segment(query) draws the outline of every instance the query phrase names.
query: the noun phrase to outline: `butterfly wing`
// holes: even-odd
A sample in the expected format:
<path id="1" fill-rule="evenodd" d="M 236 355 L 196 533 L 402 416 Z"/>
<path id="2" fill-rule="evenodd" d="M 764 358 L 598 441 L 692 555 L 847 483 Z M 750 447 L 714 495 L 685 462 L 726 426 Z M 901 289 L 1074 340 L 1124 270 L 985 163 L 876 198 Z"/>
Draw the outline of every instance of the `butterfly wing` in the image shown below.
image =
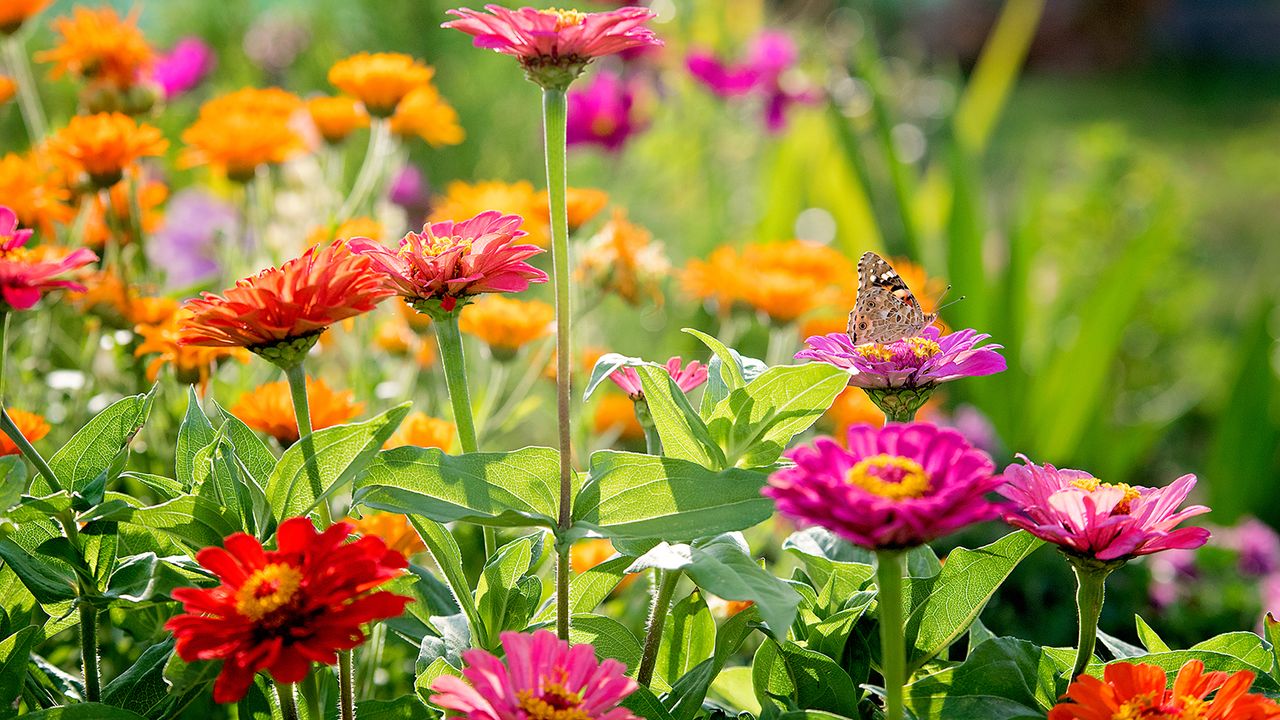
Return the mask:
<path id="1" fill-rule="evenodd" d="M 896 271 L 881 257 L 873 252 L 865 252 L 858 263 L 859 287 L 854 309 L 849 316 L 847 332 L 854 345 L 869 343 L 888 343 L 917 334 L 937 316 L 924 313 L 917 299 Z"/>

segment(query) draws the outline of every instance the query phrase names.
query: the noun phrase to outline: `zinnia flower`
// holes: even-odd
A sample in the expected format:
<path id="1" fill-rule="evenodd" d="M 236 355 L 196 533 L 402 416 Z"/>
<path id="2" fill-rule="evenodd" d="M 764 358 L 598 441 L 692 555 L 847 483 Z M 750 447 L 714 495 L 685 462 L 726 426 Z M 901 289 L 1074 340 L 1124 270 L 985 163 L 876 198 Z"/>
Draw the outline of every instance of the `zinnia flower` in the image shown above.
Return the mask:
<path id="1" fill-rule="evenodd" d="M 425 225 L 420 233 L 409 233 L 401 240 L 398 251 L 393 251 L 378 243 L 365 239 L 356 239 L 351 242 L 352 249 L 370 259 L 374 267 L 384 274 L 396 293 L 421 312 L 432 313 L 438 309 L 448 313 L 477 295 L 487 293 L 521 292 L 527 289 L 530 283 L 545 282 L 548 275 L 525 261 L 542 250 L 536 246 L 517 243 L 526 234 L 520 229 L 522 218 L 489 210 L 462 222 L 446 221 Z"/>
<path id="2" fill-rule="evenodd" d="M 521 301 L 497 295 L 487 295 L 478 301 L 466 306 L 459 317 L 459 327 L 462 332 L 475 336 L 487 344 L 496 359 L 507 360 L 514 358 L 519 349 L 529 343 L 551 334 L 556 312 L 551 305 L 538 301 Z"/>
<path id="3" fill-rule="evenodd" d="M 451 451 L 456 431 L 454 424 L 445 420 L 429 416 L 419 411 L 414 411 L 408 415 L 384 446 L 387 449 L 405 446 L 431 448 L 438 448 L 446 452 Z"/>
<path id="4" fill-rule="evenodd" d="M 362 52 L 335 63 L 330 69 L 328 75 L 329 82 L 344 92 L 360 100 L 371 115 L 378 117 L 390 117 L 404 97 L 416 88 L 429 82 L 434 74 L 434 70 L 408 55 L 397 53 L 372 53 Z"/>
<path id="5" fill-rule="evenodd" d="M 171 99 L 195 89 L 214 69 L 217 59 L 212 48 L 198 37 L 187 37 L 178 41 L 170 51 L 157 59 L 152 72 L 152 76 L 162 89 L 166 98 Z"/>
<path id="6" fill-rule="evenodd" d="M 682 367 L 682 359 L 677 356 L 669 359 L 665 365 L 665 369 L 681 391 L 687 393 L 698 387 L 708 380 L 708 368 L 697 361 L 691 361 Z M 621 367 L 609 375 L 609 379 L 633 400 L 641 400 L 644 396 L 641 380 L 634 367 Z"/>
<path id="7" fill-rule="evenodd" d="M 574 576 L 584 573 L 617 556 L 618 553 L 610 540 L 606 538 L 587 538 L 574 543 L 570 550 L 570 566 Z M 642 573 L 631 573 L 624 576 L 618 584 L 616 590 L 621 590 L 635 582 L 640 577 Z"/>
<path id="8" fill-rule="evenodd" d="M 401 554 L 407 559 L 426 550 L 426 546 L 410 524 L 406 516 L 398 513 L 379 512 L 366 514 L 361 518 L 347 518 L 343 521 L 352 525 L 356 534 L 363 536 L 371 536 L 381 539 L 389 549 Z"/>
<path id="9" fill-rule="evenodd" d="M 527 241 L 540 247 L 548 247 L 550 226 L 545 194 L 540 194 L 527 180 L 508 183 L 500 181 L 485 181 L 474 183 L 453 180 L 447 185 L 443 196 L 436 198 L 429 219 L 432 223 L 449 221 L 458 218 L 469 218 L 494 209 L 504 215 L 516 215 L 525 219 L 521 229 L 527 233 Z"/>
<path id="10" fill-rule="evenodd" d="M 277 683 L 298 683 L 305 678 L 314 662 L 332 665 L 338 662 L 337 651 L 351 650 L 365 641 L 364 624 L 399 616 L 412 598 L 372 589 L 398 577 L 407 565 L 404 555 L 387 547 L 377 536 L 365 536 L 348 542 L 353 526 L 340 521 L 318 534 L 310 518 L 298 517 L 283 520 L 276 534 L 277 550 L 266 550 L 254 537 L 240 532 L 225 539 L 224 548 L 208 547 L 197 553 L 196 560 L 222 581 L 214 588 L 178 588 L 170 595 L 183 604 L 185 613 L 170 619 L 164 626 L 175 635 L 177 653 L 184 661 L 223 660 L 222 668 L 214 687 L 213 700 L 226 704 L 243 698 L 258 671 L 267 670 Z"/>
<path id="11" fill-rule="evenodd" d="M 1193 505 L 1178 512 L 1178 507 L 1193 489 L 1196 479 L 1194 475 L 1184 475 L 1167 487 L 1155 488 L 1104 483 L 1084 471 L 1056 468 L 1051 465 L 1037 466 L 1024 456 L 1018 455 L 1025 465 L 1010 465 L 1004 472 L 998 493 L 1013 501 L 1015 508 L 1005 513 L 1005 521 L 1061 548 L 1070 555 L 1110 562 L 1171 549 L 1190 549 L 1203 545 L 1211 535 L 1207 529 L 1196 527 L 1176 528 L 1183 520 L 1209 512 L 1207 506 Z"/>
<path id="12" fill-rule="evenodd" d="M 235 359 L 245 363 L 250 356 L 243 348 L 209 347 L 181 344 L 180 339 L 183 326 L 190 320 L 191 312 L 183 307 L 170 313 L 168 317 L 148 322 L 135 318 L 135 331 L 142 339 L 134 351 L 136 357 L 155 355 L 146 366 L 148 381 L 155 382 L 161 369 L 166 365 L 172 366 L 176 379 L 181 383 L 195 385 L 203 392 L 215 367 L 224 359 Z"/>
<path id="13" fill-rule="evenodd" d="M 56 224 L 66 223 L 73 219 L 75 211 L 66 204 L 70 197 L 70 192 L 49 171 L 35 155 L 21 155 L 10 153 L 0 157 L 0 198 L 15 212 L 21 224 L 36 230 L 42 238 L 53 238 Z"/>
<path id="14" fill-rule="evenodd" d="M 587 223 L 597 215 L 609 204 L 609 194 L 601 189 L 568 187 L 566 191 L 567 219 L 570 232 L 575 231 Z M 549 224 L 549 203 L 548 194 L 545 190 L 540 193 L 538 210 L 544 222 Z"/>
<path id="15" fill-rule="evenodd" d="M 740 252 L 732 247 L 717 247 L 706 260 L 693 260 L 687 265 L 682 278 L 686 291 L 700 299 L 714 302 L 719 312 L 726 313 L 736 306 L 746 306 L 766 315 L 777 324 L 788 324 L 813 312 L 841 305 L 847 288 L 857 283 L 855 266 L 842 252 L 816 242 L 795 240 L 786 242 L 749 245 Z"/>
<path id="16" fill-rule="evenodd" d="M 34 443 L 40 440 L 48 434 L 50 427 L 43 416 L 23 410 L 14 408 L 5 408 L 6 411 L 23 437 L 30 443 Z M 21 454 L 21 450 L 7 434 L 0 433 L 0 456 L 17 455 Z"/>
<path id="17" fill-rule="evenodd" d="M 0 206 L 0 297 L 9 310 L 26 310 L 35 305 L 47 291 L 62 288 L 84 291 L 84 286 L 69 280 L 57 280 L 57 276 L 84 266 L 97 260 L 97 256 L 85 247 L 60 256 L 57 251 L 46 251 L 42 248 L 30 249 L 24 247 L 33 232 L 28 229 L 18 229 L 17 215 L 8 207 Z"/>
<path id="18" fill-rule="evenodd" d="M 727 98 L 756 94 L 763 100 L 766 127 L 773 133 L 784 129 L 787 109 L 793 104 L 817 102 L 821 96 L 811 88 L 795 83 L 788 74 L 796 64 L 797 52 L 794 42 L 784 33 L 770 30 L 761 33 L 752 41 L 745 60 L 739 63 L 724 62 L 711 53 L 700 51 L 690 53 L 686 59 L 686 65 L 691 75 L 719 96 Z"/>
<path id="19" fill-rule="evenodd" d="M 570 10 L 524 8 L 514 10 L 491 4 L 484 7 L 487 13 L 465 8 L 447 11 L 458 19 L 444 23 L 443 27 L 456 29 L 473 36 L 475 46 L 517 57 L 530 80 L 544 87 L 562 89 L 568 86 L 593 59 L 630 49 L 662 45 L 661 41 L 644 25 L 656 15 L 646 8 L 630 7 L 599 13 L 586 13 Z"/>
<path id="20" fill-rule="evenodd" d="M 406 138 L 416 136 L 433 147 L 439 147 L 460 144 L 465 137 L 465 132 L 460 124 L 456 110 L 443 99 L 437 89 L 432 84 L 428 83 L 411 90 L 401 101 L 390 119 L 390 129 L 394 134 Z"/>
<path id="21" fill-rule="evenodd" d="M 780 513 L 806 524 L 823 526 L 859 546 L 874 550 L 911 548 L 999 515 L 999 508 L 983 496 L 1004 481 L 992 473 L 994 465 L 986 454 L 972 447 L 959 432 L 925 423 L 890 423 L 879 429 L 864 424 L 849 429 L 847 450 L 830 438 L 819 438 L 810 446 L 799 446 L 786 454 L 796 465 L 773 473 L 763 494 L 775 499 Z"/>
<path id="22" fill-rule="evenodd" d="M 302 359 L 325 329 L 334 323 L 369 311 L 392 292 L 367 256 L 354 253 L 342 241 L 320 248 L 311 247 L 299 257 L 240 281 L 221 296 L 206 292 L 185 304 L 193 313 L 183 330 L 182 343 L 206 346 L 244 347 L 283 367 L 289 367 Z"/>
<path id="23" fill-rule="evenodd" d="M 153 63 L 153 51 L 136 24 L 137 10 L 122 20 L 112 7 L 96 8 L 74 7 L 71 18 L 61 17 L 52 21 L 51 26 L 61 37 L 59 43 L 52 49 L 35 55 L 37 61 L 54 63 L 52 75 L 57 77 L 70 73 L 86 80 L 101 80 L 123 90 L 131 87 Z"/>
<path id="24" fill-rule="evenodd" d="M 1216 672 L 1205 673 L 1202 660 L 1190 660 L 1180 668 L 1171 689 L 1167 689 L 1167 673 L 1157 666 L 1124 662 L 1110 664 L 1105 667 L 1103 679 L 1081 674 L 1068 688 L 1063 700 L 1050 710 L 1048 720 L 1120 720 L 1148 718 L 1156 720 L 1181 718 L 1187 720 L 1265 720 L 1280 717 L 1280 705 L 1263 695 L 1247 693 L 1256 675 L 1251 671 L 1241 670 L 1234 673 Z"/>
<path id="25" fill-rule="evenodd" d="M 603 291 L 614 293 L 634 307 L 645 299 L 661 305 L 663 298 L 661 285 L 668 275 L 671 267 L 662 244 L 653 240 L 650 232 L 627 220 L 625 210 L 615 210 L 612 219 L 586 243 L 581 252 L 576 274 L 578 278 L 587 280 Z"/>
<path id="26" fill-rule="evenodd" d="M 342 143 L 353 131 L 369 126 L 369 117 L 363 106 L 353 98 L 345 96 L 322 96 L 308 99 L 306 106 L 309 115 L 317 130 L 327 143 L 334 144 Z"/>
<path id="27" fill-rule="evenodd" d="M 16 32 L 26 20 L 35 15 L 51 4 L 52 0 L 7 0 L 0 4 L 0 34 L 10 35 Z"/>
<path id="28" fill-rule="evenodd" d="M 253 178 L 259 166 L 283 163 L 305 150 L 303 139 L 291 126 L 291 119 L 304 105 L 299 97 L 277 88 L 247 88 L 210 100 L 204 104 L 196 121 L 182 133 L 182 140 L 187 146 L 180 163 L 188 168 L 208 164 L 225 172 L 229 178 L 238 182 L 246 182 Z"/>
<path id="29" fill-rule="evenodd" d="M 500 636 L 506 657 L 505 664 L 489 652 L 475 649 L 464 652 L 462 656 L 467 665 L 462 678 L 446 674 L 433 682 L 430 702 L 472 720 L 640 720 L 618 704 L 638 688 L 637 683 L 625 675 L 625 666 L 615 660 L 597 661 L 593 645 L 583 643 L 572 646 L 545 629 L 531 634 L 506 632 Z"/>
<path id="30" fill-rule="evenodd" d="M 52 156 L 65 162 L 77 171 L 86 173 L 98 188 L 104 188 L 114 185 L 122 179 L 124 172 L 143 156 L 161 156 L 169 146 L 158 127 L 138 123 L 128 116 L 120 113 L 100 113 L 94 115 L 73 117 L 67 126 L 57 131 L 48 140 L 47 150 Z"/>
<path id="31" fill-rule="evenodd" d="M 647 127 L 647 120 L 639 115 L 634 83 L 624 81 L 619 75 L 602 70 L 586 85 L 567 94 L 567 145 L 596 144 L 611 152 L 619 151 L 631 136 Z"/>
<path id="32" fill-rule="evenodd" d="M 272 437 L 282 446 L 287 447 L 300 439 L 289 386 L 286 380 L 264 384 L 245 394 L 230 408 L 230 412 L 250 427 Z M 311 421 L 314 431 L 348 422 L 364 410 L 364 405 L 353 401 L 353 393 L 349 390 L 335 391 L 321 379 L 308 377 L 306 383 Z"/>

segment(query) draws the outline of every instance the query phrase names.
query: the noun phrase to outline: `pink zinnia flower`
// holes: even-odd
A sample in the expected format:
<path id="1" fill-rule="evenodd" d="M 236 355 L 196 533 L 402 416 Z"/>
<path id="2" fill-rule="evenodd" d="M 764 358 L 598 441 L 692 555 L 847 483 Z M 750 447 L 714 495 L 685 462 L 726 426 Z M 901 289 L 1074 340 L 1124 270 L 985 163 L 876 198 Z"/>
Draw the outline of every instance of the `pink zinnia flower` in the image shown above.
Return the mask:
<path id="1" fill-rule="evenodd" d="M 573 718 L 577 720 L 640 720 L 618 704 L 637 689 L 637 683 L 625 675 L 625 666 L 611 658 L 598 663 L 592 644 L 579 644 L 571 647 L 546 629 L 530 634 L 507 632 L 500 636 L 507 660 L 506 665 L 491 653 L 476 648 L 462 654 L 468 667 L 462 672 L 466 680 L 447 674 L 435 680 L 431 688 L 436 694 L 429 698 L 431 702 L 470 720 L 548 720 L 552 718 Z"/>
<path id="2" fill-rule="evenodd" d="M 11 310 L 26 310 L 34 306 L 47 291 L 63 288 L 84 291 L 84 286 L 68 280 L 55 280 L 56 276 L 81 267 L 97 260 L 97 256 L 89 249 L 81 248 L 61 256 L 54 250 L 24 248 L 34 231 L 28 229 L 19 229 L 17 217 L 12 209 L 0 205 L 0 297 Z"/>
<path id="3" fill-rule="evenodd" d="M 686 58 L 686 66 L 691 75 L 717 95 L 724 98 L 740 97 L 755 93 L 763 99 L 766 128 L 773 132 L 784 130 L 787 111 L 792 104 L 817 102 L 821 96 L 813 88 L 791 82 L 787 74 L 797 63 L 798 54 L 795 44 L 789 36 L 779 31 L 767 30 L 755 37 L 748 50 L 746 59 L 737 63 L 722 61 L 713 54 L 705 51 L 692 52 Z"/>
<path id="4" fill-rule="evenodd" d="M 680 390 L 687 393 L 698 387 L 708 380 L 708 368 L 697 361 L 691 361 L 682 367 L 682 360 L 679 356 L 670 358 L 666 364 L 665 368 Z M 639 375 L 633 367 L 621 367 L 609 375 L 609 379 L 629 396 L 632 400 L 638 400 L 644 397 L 642 385 Z"/>
<path id="5" fill-rule="evenodd" d="M 968 329 L 942 336 L 936 327 L 930 326 L 921 331 L 920 335 L 883 345 L 867 343 L 856 347 L 845 332 L 810 337 L 805 341 L 808 347 L 795 355 L 797 359 L 818 360 L 855 372 L 850 381 L 851 385 L 871 389 L 894 388 L 920 388 L 967 377 L 988 375 L 1004 371 L 1007 366 L 1005 359 L 996 351 L 1003 347 L 995 344 L 979 346 L 991 336 Z"/>
<path id="6" fill-rule="evenodd" d="M 631 136 L 647 127 L 647 121 L 636 113 L 636 94 L 633 84 L 610 72 L 601 71 L 583 89 L 567 93 L 567 145 L 596 144 L 610 151 L 620 150 Z"/>
<path id="7" fill-rule="evenodd" d="M 472 296 L 483 293 L 521 292 L 534 282 L 546 282 L 547 274 L 524 261 L 543 250 L 535 245 L 516 243 L 527 234 L 519 228 L 524 219 L 516 215 L 503 215 L 496 211 L 487 211 L 462 222 L 447 221 L 424 225 L 421 233 L 409 233 L 401 241 L 397 252 L 364 237 L 349 241 L 353 251 L 369 256 L 376 268 L 386 275 L 395 292 L 423 312 L 427 311 L 426 304 L 438 302 L 441 309 L 449 313 Z"/>
<path id="8" fill-rule="evenodd" d="M 162 88 L 167 99 L 171 99 L 195 88 L 212 72 L 216 63 L 216 57 L 211 47 L 197 37 L 187 37 L 177 42 L 170 52 L 159 57 L 155 62 L 152 73 L 154 79 Z"/>
<path id="9" fill-rule="evenodd" d="M 774 498 L 781 513 L 805 524 L 822 526 L 862 547 L 875 550 L 912 548 L 975 523 L 999 517 L 999 508 L 984 497 L 1001 483 L 990 457 L 970 445 L 959 432 L 926 423 L 890 423 L 879 429 L 864 424 L 849 428 L 847 450 L 830 438 L 819 438 L 810 446 L 799 446 L 786 454 L 796 465 L 773 473 L 763 494 Z"/>
<path id="10" fill-rule="evenodd" d="M 1177 510 L 1195 485 L 1195 475 L 1184 475 L 1167 487 L 1157 488 L 1103 483 L 1084 471 L 1056 468 L 1051 465 L 1037 466 L 1024 456 L 1018 455 L 1025 465 L 1011 465 L 1004 472 L 999 493 L 1013 501 L 1016 508 L 1003 514 L 1005 521 L 1061 548 L 1070 555 L 1110 562 L 1171 549 L 1190 549 L 1200 547 L 1209 539 L 1210 531 L 1199 527 L 1174 528 L 1187 518 L 1210 512 L 1208 507 L 1197 505 Z"/>

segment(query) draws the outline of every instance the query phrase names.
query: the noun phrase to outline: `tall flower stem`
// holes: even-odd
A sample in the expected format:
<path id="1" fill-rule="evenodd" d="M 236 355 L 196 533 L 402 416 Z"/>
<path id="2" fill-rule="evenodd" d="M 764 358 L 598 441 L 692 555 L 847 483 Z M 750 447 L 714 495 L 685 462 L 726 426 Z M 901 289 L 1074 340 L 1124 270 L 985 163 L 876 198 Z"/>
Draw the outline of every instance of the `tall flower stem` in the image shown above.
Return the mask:
<path id="1" fill-rule="evenodd" d="M 46 135 L 46 125 L 42 107 L 36 91 L 36 87 L 22 42 L 16 34 L 3 39 L 2 45 L 5 63 L 15 79 L 20 109 L 31 145 L 36 146 Z"/>
<path id="2" fill-rule="evenodd" d="M 1071 563 L 1077 579 L 1078 640 L 1076 658 L 1070 678 L 1072 681 L 1085 672 L 1093 657 L 1098 625 L 1104 601 L 1106 579 L 1114 568 L 1100 562 L 1081 559 L 1072 559 Z"/>
<path id="3" fill-rule="evenodd" d="M 876 554 L 876 574 L 878 590 L 877 598 L 882 649 L 882 672 L 885 684 L 886 698 L 884 718 L 888 720 L 901 720 L 904 716 L 903 689 L 906 679 L 905 637 L 903 619 L 903 580 L 905 568 L 905 555 L 899 550 L 879 550 Z"/>
<path id="4" fill-rule="evenodd" d="M 299 715 L 292 685 L 277 683 L 276 689 L 283 720 L 299 720 Z"/>
<path id="5" fill-rule="evenodd" d="M 101 681 L 100 677 L 97 635 L 97 608 L 87 603 L 82 603 L 79 608 L 80 618 L 80 633 L 83 670 L 83 678 L 85 689 L 85 698 L 87 702 L 99 702 L 101 695 Z"/>
<path id="6" fill-rule="evenodd" d="M 478 452 L 478 444 L 466 372 L 465 354 L 459 326 L 460 307 L 452 311 L 433 314 L 433 324 L 438 344 L 455 423 L 461 448 L 464 453 Z M 496 529 L 484 526 L 483 531 L 486 558 L 491 557 L 496 550 Z"/>
<path id="7" fill-rule="evenodd" d="M 543 88 L 544 131 L 551 233 L 552 258 L 557 330 L 557 399 L 560 465 L 560 489 L 558 527 L 562 534 L 571 526 L 572 461 L 570 404 L 571 382 L 570 303 L 566 155 L 566 97 L 564 88 Z M 561 640 L 569 640 L 569 544 L 562 543 L 558 553 L 557 574 L 557 633 Z"/>
<path id="8" fill-rule="evenodd" d="M 381 118 L 374 118 L 371 123 L 369 141 L 365 155 L 352 188 L 339 210 L 336 221 L 340 223 L 348 219 L 356 213 L 364 203 L 372 191 L 383 168 L 383 159 L 390 154 L 385 146 L 391 141 L 389 121 Z"/>
<path id="9" fill-rule="evenodd" d="M 655 668 L 663 630 L 673 595 L 682 574 L 680 570 L 664 570 L 654 569 L 654 591 L 642 654 L 636 677 L 638 683 L 643 686 L 650 686 Z"/>

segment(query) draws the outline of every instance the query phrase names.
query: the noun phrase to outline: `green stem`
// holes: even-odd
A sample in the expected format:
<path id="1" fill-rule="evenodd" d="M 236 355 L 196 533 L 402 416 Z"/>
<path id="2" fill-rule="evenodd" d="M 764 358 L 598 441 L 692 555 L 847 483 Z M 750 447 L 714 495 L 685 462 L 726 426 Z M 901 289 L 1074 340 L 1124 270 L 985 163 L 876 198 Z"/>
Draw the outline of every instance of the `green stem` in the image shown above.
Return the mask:
<path id="1" fill-rule="evenodd" d="M 339 652 L 339 716 L 341 720 L 355 720 L 356 716 L 355 708 L 353 662 L 353 650 Z"/>
<path id="2" fill-rule="evenodd" d="M 88 603 L 80 605 L 80 632 L 85 692 L 85 698 L 87 702 L 98 702 L 101 696 L 97 634 L 97 609 Z"/>
<path id="3" fill-rule="evenodd" d="M 545 149 L 551 231 L 552 259 L 557 331 L 557 400 L 560 464 L 560 485 L 558 530 L 562 534 L 571 527 L 572 456 L 571 439 L 570 395 L 571 391 L 570 292 L 567 203 L 566 136 L 566 95 L 563 89 L 543 88 L 543 105 Z M 567 640 L 569 633 L 569 607 L 567 594 L 570 570 L 567 544 L 557 567 L 558 578 L 557 631 L 561 640 Z"/>
<path id="4" fill-rule="evenodd" d="M 4 318 L 0 322 L 0 407 L 4 407 L 7 385 L 6 386 L 7 353 L 7 340 L 11 319 L 11 313 L 7 311 L 0 311 Z"/>
<path id="5" fill-rule="evenodd" d="M 36 87 L 22 42 L 16 34 L 4 39 L 3 44 L 5 62 L 15 79 L 20 109 L 30 142 L 33 147 L 42 141 L 46 133 L 46 125 L 41 103 L 36 91 Z"/>
<path id="6" fill-rule="evenodd" d="M 646 401 L 642 398 L 633 401 L 637 419 L 644 431 L 646 446 L 646 453 L 655 456 L 662 456 L 662 443 Z"/>
<path id="7" fill-rule="evenodd" d="M 299 720 L 299 715 L 292 684 L 284 684 L 276 683 L 276 689 L 283 720 Z"/>
<path id="8" fill-rule="evenodd" d="M 680 570 L 666 570 L 654 569 L 654 591 L 642 655 L 636 678 L 639 684 L 646 687 L 650 685 L 654 671 L 664 625 L 670 609 L 671 600 L 682 574 Z"/>
<path id="9" fill-rule="evenodd" d="M 371 123 L 369 141 L 364 158 L 351 191 L 343 203 L 336 219 L 340 223 L 352 217 L 361 207 L 374 187 L 378 176 L 382 173 L 383 158 L 390 155 L 383 147 L 391 141 L 389 121 L 381 118 L 374 118 Z"/>
<path id="10" fill-rule="evenodd" d="M 916 412 L 889 412 L 885 414 L 887 422 L 904 423 L 911 423 L 915 421 Z"/>
<path id="11" fill-rule="evenodd" d="M 460 446 L 464 453 L 478 452 L 478 442 L 467 378 L 464 348 L 459 326 L 460 307 L 442 317 L 436 317 L 433 323 L 438 344 Z M 497 548 L 496 529 L 484 526 L 483 533 L 486 558 L 491 557 Z"/>
<path id="12" fill-rule="evenodd" d="M 1087 563 L 1073 561 L 1072 566 L 1077 578 L 1078 641 L 1076 658 L 1070 678 L 1073 680 L 1085 672 L 1093 657 L 1099 619 L 1104 601 L 1105 581 L 1112 569 L 1104 567 L 1090 567 Z"/>
<path id="13" fill-rule="evenodd" d="M 326 527 L 331 524 L 332 520 L 327 500 L 323 499 L 323 489 L 314 461 L 315 455 L 314 440 L 310 437 L 313 433 L 306 384 L 306 377 L 304 363 L 300 362 L 285 370 L 290 390 L 299 437 L 308 470 L 308 478 L 311 483 L 322 525 Z"/>
<path id="14" fill-rule="evenodd" d="M 884 677 L 886 696 L 884 719 L 889 720 L 903 720 L 903 689 L 906 679 L 905 638 L 903 620 L 903 599 L 904 553 L 894 550 L 879 550 L 876 554 L 876 573 L 878 589 L 878 607 L 882 652 L 882 673 Z"/>

